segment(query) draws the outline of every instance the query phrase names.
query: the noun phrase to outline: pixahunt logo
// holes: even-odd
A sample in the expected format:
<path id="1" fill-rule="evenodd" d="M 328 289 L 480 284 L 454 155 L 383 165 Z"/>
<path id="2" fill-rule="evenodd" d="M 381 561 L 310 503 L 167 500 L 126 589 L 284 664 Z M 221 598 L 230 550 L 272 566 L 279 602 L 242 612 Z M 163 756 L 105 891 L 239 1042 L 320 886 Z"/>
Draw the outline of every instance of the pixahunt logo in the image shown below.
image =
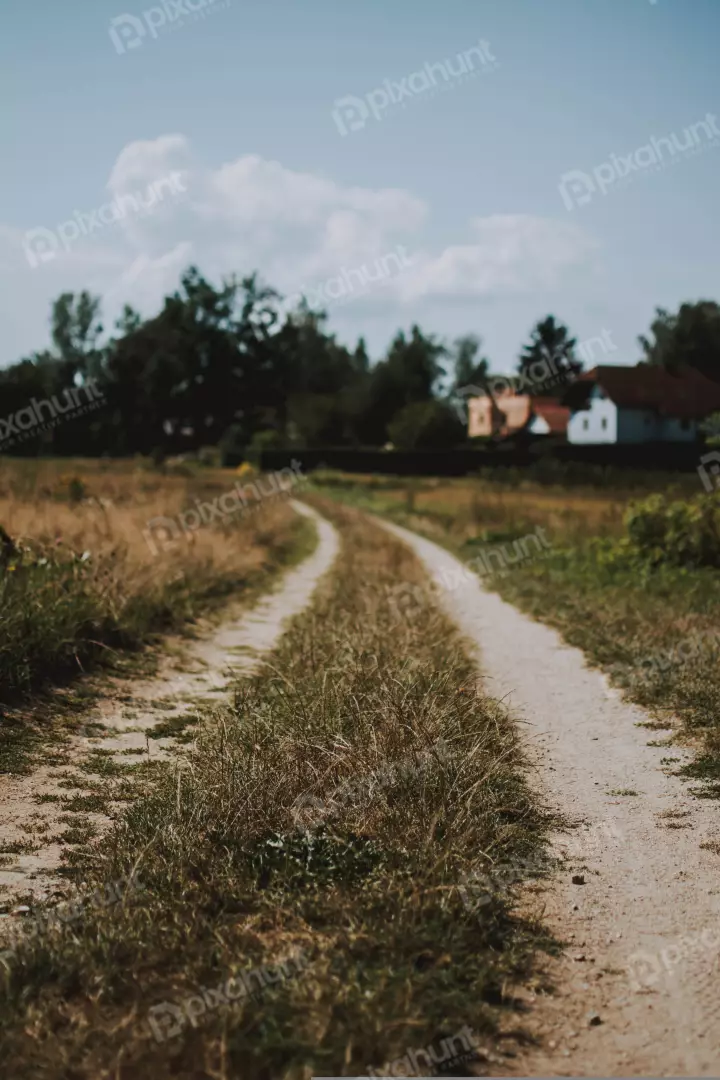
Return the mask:
<path id="1" fill-rule="evenodd" d="M 169 29 L 173 30 L 184 25 L 186 19 L 193 22 L 210 12 L 229 7 L 229 0 L 163 0 L 162 5 L 154 6 L 142 12 L 140 16 L 125 13 L 110 19 L 109 34 L 116 52 L 121 55 L 127 51 L 138 48 L 149 34 L 151 38 L 156 39 L 160 30 Z"/>
<path id="2" fill-rule="evenodd" d="M 332 118 L 339 133 L 345 137 L 349 132 L 364 128 L 371 115 L 377 120 L 382 120 L 385 109 L 397 105 L 404 107 L 406 98 L 409 102 L 423 95 L 430 97 L 436 89 L 446 89 L 454 85 L 465 76 L 472 76 L 481 71 L 495 70 L 497 61 L 490 51 L 490 44 L 482 39 L 477 45 L 456 56 L 457 68 L 453 66 L 454 61 L 426 62 L 422 68 L 397 81 L 385 79 L 382 86 L 372 90 L 362 97 L 350 95 L 337 99 L 332 110 Z M 479 67 L 474 66 L 479 60 Z M 441 81 L 435 76 L 441 76 Z"/>
<path id="3" fill-rule="evenodd" d="M 634 179 L 636 174 L 659 169 L 673 163 L 683 156 L 694 153 L 706 148 L 719 145 L 720 130 L 716 123 L 717 116 L 708 112 L 703 120 L 683 129 L 682 140 L 676 133 L 658 138 L 652 136 L 648 143 L 622 157 L 612 153 L 609 159 L 594 167 L 591 174 L 580 170 L 571 170 L 562 176 L 558 189 L 566 209 L 571 212 L 575 207 L 588 204 L 597 192 L 605 196 L 613 185 L 628 178 Z M 705 133 L 706 141 L 701 138 L 700 131 Z"/>
<path id="4" fill-rule="evenodd" d="M 13 445 L 56 426 L 63 418 L 75 418 L 97 408 L 105 399 L 97 387 L 97 381 L 93 378 L 88 378 L 81 387 L 66 388 L 61 395 L 55 395 L 51 398 L 39 400 L 33 397 L 30 404 L 4 419 L 0 419 L 0 448 Z M 64 398 L 64 408 L 60 402 L 60 398 Z M 46 408 L 48 415 L 42 414 Z M 84 393 L 85 401 L 81 400 Z"/>
<path id="5" fill-rule="evenodd" d="M 142 534 L 154 558 L 162 551 L 175 547 L 180 540 L 190 541 L 198 530 L 207 525 L 213 524 L 217 518 L 220 525 L 226 525 L 234 515 L 242 515 L 255 511 L 271 497 L 287 497 L 293 487 L 304 479 L 300 462 L 293 460 L 290 466 L 269 474 L 265 479 L 268 490 L 264 490 L 262 477 L 255 482 L 245 483 L 237 482 L 234 488 L 217 497 L 210 502 L 195 501 L 195 507 L 184 510 L 175 518 L 163 516 L 153 518 L 147 522 Z M 248 492 L 256 501 L 248 503 Z"/>
<path id="6" fill-rule="evenodd" d="M 66 253 L 81 238 L 124 219 L 128 214 L 142 216 L 149 214 L 164 197 L 163 187 L 167 186 L 173 196 L 187 191 L 181 178 L 182 173 L 175 171 L 168 176 L 148 184 L 147 194 L 138 191 L 120 196 L 88 213 L 74 212 L 74 217 L 58 224 L 54 230 L 41 226 L 28 230 L 24 236 L 23 243 L 27 260 L 31 268 L 55 259 L 61 244 Z"/>
<path id="7" fill-rule="evenodd" d="M 370 1077 L 405 1076 L 422 1076 L 439 1075 L 440 1068 L 444 1074 L 449 1068 L 455 1067 L 475 1057 L 478 1046 L 478 1038 L 469 1026 L 465 1025 L 461 1030 L 449 1037 L 442 1039 L 437 1048 L 432 1044 L 419 1049 L 407 1049 L 405 1056 L 386 1062 L 379 1070 L 367 1065 L 367 1072 Z"/>
<path id="8" fill-rule="evenodd" d="M 299 949 L 286 960 L 250 970 L 240 971 L 235 975 L 223 980 L 214 987 L 200 987 L 198 993 L 186 998 L 178 1004 L 166 1001 L 154 1006 L 149 1010 L 148 1019 L 153 1036 L 158 1043 L 163 1043 L 181 1033 L 188 1023 L 195 1029 L 199 1026 L 201 1017 L 218 1009 L 227 1008 L 244 999 L 258 999 L 264 991 L 273 987 L 282 981 L 292 979 L 304 973 L 309 964 L 309 958 Z"/>
<path id="9" fill-rule="evenodd" d="M 309 287 L 305 285 L 282 301 L 276 319 L 269 331 L 272 335 L 282 329 L 284 322 L 299 306 L 304 301 L 311 310 L 325 310 L 332 305 L 339 306 L 368 295 L 389 283 L 395 276 L 416 265 L 403 245 L 397 245 L 395 250 L 377 258 L 371 263 L 367 262 L 352 268 L 342 267 L 339 273 Z"/>

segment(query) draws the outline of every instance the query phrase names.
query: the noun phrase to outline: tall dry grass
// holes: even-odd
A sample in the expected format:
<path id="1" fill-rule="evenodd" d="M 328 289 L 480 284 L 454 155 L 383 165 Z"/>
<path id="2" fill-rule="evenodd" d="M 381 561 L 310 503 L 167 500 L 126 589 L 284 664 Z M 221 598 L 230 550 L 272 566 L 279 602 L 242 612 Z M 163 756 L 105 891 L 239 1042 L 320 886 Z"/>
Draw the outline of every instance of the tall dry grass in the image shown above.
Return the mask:
<path id="1" fill-rule="evenodd" d="M 232 488 L 238 477 L 228 470 L 189 470 L 154 472 L 145 463 L 5 461 L 0 467 L 0 522 L 6 537 L 0 536 L 0 704 L 112 656 L 112 650 L 137 648 L 154 633 L 176 628 L 225 597 L 253 587 L 288 558 L 303 529 L 284 499 L 269 498 L 250 513 L 233 515 L 226 523 L 203 526 L 168 548 L 151 547 L 144 534 L 149 520 L 159 516 L 174 518 L 198 499 L 210 499 Z"/>

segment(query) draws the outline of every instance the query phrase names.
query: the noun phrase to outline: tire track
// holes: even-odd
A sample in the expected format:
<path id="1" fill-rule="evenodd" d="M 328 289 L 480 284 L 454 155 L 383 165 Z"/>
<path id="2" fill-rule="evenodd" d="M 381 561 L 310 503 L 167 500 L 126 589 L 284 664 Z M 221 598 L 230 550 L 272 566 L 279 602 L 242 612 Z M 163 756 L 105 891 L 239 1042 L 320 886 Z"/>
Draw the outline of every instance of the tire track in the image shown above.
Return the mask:
<path id="1" fill-rule="evenodd" d="M 164 656 L 158 675 L 133 683 L 128 701 L 128 685 L 123 680 L 104 680 L 122 694 L 122 703 L 109 693 L 94 706 L 88 719 L 103 725 L 100 733 L 85 737 L 72 736 L 52 754 L 63 761 L 41 766 L 26 776 L 0 778 L 0 818 L 2 825 L 0 849 L 19 844 L 31 837 L 38 850 L 17 856 L 10 866 L 0 866 L 0 882 L 5 900 L 30 893 L 34 899 L 47 898 L 57 881 L 56 873 L 66 846 L 56 836 L 69 821 L 62 819 L 64 805 L 52 800 L 68 795 L 67 770 L 79 764 L 95 751 L 111 751 L 121 761 L 133 760 L 123 755 L 142 751 L 155 758 L 167 757 L 177 744 L 173 737 L 149 738 L 149 734 L 160 722 L 179 719 L 201 703 L 222 702 L 239 678 L 251 676 L 264 656 L 276 646 L 287 621 L 308 606 L 319 580 L 332 565 L 339 549 L 338 534 L 330 522 L 306 505 L 293 500 L 292 507 L 314 523 L 319 539 L 314 552 L 297 567 L 281 576 L 274 590 L 238 617 L 228 619 L 208 637 L 189 646 L 173 641 L 181 656 Z M 85 819 L 100 832 L 108 827 L 111 819 L 101 812 L 88 812 Z M 158 701 L 165 703 L 163 711 L 158 711 Z"/>
<path id="2" fill-rule="evenodd" d="M 566 861 L 558 876 L 524 896 L 522 903 L 542 906 L 544 923 L 569 946 L 560 960 L 549 961 L 544 972 L 556 989 L 551 995 L 540 989 L 527 995 L 527 1028 L 537 1036 L 538 1046 L 519 1054 L 514 1069 L 519 1075 L 717 1076 L 720 1059 L 720 866 L 717 853 L 700 845 L 719 841 L 717 803 L 693 798 L 671 771 L 690 756 L 672 747 L 673 765 L 667 766 L 668 748 L 649 745 L 648 713 L 608 692 L 604 676 L 586 666 L 582 652 L 563 643 L 556 632 L 526 616 L 467 576 L 461 563 L 441 547 L 402 528 L 385 523 L 385 527 L 412 547 L 433 577 L 462 570 L 463 588 L 438 591 L 439 599 L 477 649 L 489 692 L 523 719 L 530 756 L 536 763 L 541 799 L 580 826 L 570 834 L 556 835 L 553 846 Z"/>

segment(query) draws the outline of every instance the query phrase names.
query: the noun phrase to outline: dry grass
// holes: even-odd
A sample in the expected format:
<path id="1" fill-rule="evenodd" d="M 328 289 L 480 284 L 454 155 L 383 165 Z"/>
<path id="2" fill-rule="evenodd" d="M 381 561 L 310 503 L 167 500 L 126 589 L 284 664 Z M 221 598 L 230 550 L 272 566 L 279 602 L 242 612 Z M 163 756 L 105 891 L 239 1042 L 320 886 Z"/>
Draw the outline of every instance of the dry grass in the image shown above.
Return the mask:
<path id="1" fill-rule="evenodd" d="M 477 690 L 477 675 L 454 628 L 429 600 L 401 616 L 391 601 L 397 581 L 423 582 L 423 572 L 410 550 L 350 510 L 328 507 L 343 535 L 340 567 L 323 585 L 311 610 L 295 620 L 275 653 L 232 708 L 210 715 L 183 763 L 136 774 L 137 794 L 122 821 L 80 869 L 89 889 L 138 869 L 145 890 L 114 907 L 90 911 L 66 933 L 52 931 L 22 947 L 2 983 L 0 1054 L 13 1080 L 72 1080 L 284 1078 L 354 1074 L 471 1026 L 483 1046 L 494 1045 L 497 1028 L 517 1025 L 507 987 L 529 977 L 539 931 L 513 914 L 510 893 L 496 895 L 476 913 L 464 908 L 457 886 L 467 872 L 537 854 L 547 823 L 530 796 L 517 734 L 503 710 Z M 162 1002 L 180 1003 L 247 970 L 284 960 L 300 948 L 308 962 L 301 973 L 268 989 L 258 998 L 210 1009 L 165 1043 L 152 1038 L 148 1010 Z"/>
<path id="2" fill-rule="evenodd" d="M 210 499 L 231 489 L 239 478 L 232 470 L 210 469 L 191 471 L 188 467 L 162 472 L 151 470 L 146 463 L 54 462 L 0 464 L 0 521 L 12 538 L 79 552 L 88 551 L 115 585 L 129 573 L 128 588 L 137 593 L 155 581 L 168 582 L 180 571 L 208 565 L 219 575 L 256 569 L 264 562 L 263 544 L 257 538 L 268 536 L 293 517 L 278 500 L 268 500 L 261 515 L 238 516 L 231 529 L 204 527 L 187 534 L 189 541 L 163 551 L 155 557 L 143 534 L 149 520 L 158 516 L 173 517 L 193 507 L 195 498 Z M 238 544 L 237 526 L 244 531 L 243 543 Z"/>
<path id="3" fill-rule="evenodd" d="M 593 535 L 619 535 L 622 529 L 622 517 L 629 503 L 637 493 L 629 489 L 616 491 L 589 487 L 567 490 L 530 481 L 509 485 L 500 481 L 476 478 L 454 479 L 405 479 L 342 474 L 318 471 L 312 474 L 313 485 L 320 491 L 326 491 L 356 506 L 392 516 L 394 520 L 410 520 L 426 534 L 442 538 L 450 535 L 457 545 L 478 538 L 527 534 L 539 525 L 556 534 L 577 539 Z"/>
<path id="4" fill-rule="evenodd" d="M 250 511 L 198 529 L 165 550 L 157 546 L 155 556 L 143 534 L 149 520 L 159 516 L 171 518 L 194 506 L 194 499 L 210 500 L 231 489 L 239 478 L 229 470 L 188 470 L 154 472 L 141 462 L 5 462 L 0 467 L 0 522 L 12 543 L 0 545 L 0 709 L 49 683 L 60 683 L 97 664 L 113 664 L 124 650 L 136 650 L 160 632 L 181 628 L 198 615 L 232 596 L 242 596 L 259 587 L 307 541 L 307 529 L 282 499 L 269 498 Z"/>
<path id="5" fill-rule="evenodd" d="M 622 520 L 631 502 L 646 494 L 642 491 L 543 487 L 526 481 L 515 487 L 488 480 L 424 480 L 399 486 L 389 478 L 377 480 L 332 474 L 312 476 L 320 489 L 421 532 L 469 560 L 485 545 L 500 544 L 528 534 L 539 524 L 546 529 L 551 547 L 545 558 L 514 563 L 505 575 L 484 576 L 484 583 L 537 618 L 559 629 L 570 643 L 582 649 L 632 700 L 652 710 L 663 723 L 702 748 L 696 761 L 682 771 L 686 777 L 706 782 L 696 793 L 720 796 L 720 621 L 720 573 L 713 568 L 642 564 L 614 542 L 626 532 Z M 664 494 L 676 496 L 684 490 L 698 496 L 695 476 L 681 478 L 679 490 L 668 489 Z M 648 491 L 658 480 L 648 476 Z"/>

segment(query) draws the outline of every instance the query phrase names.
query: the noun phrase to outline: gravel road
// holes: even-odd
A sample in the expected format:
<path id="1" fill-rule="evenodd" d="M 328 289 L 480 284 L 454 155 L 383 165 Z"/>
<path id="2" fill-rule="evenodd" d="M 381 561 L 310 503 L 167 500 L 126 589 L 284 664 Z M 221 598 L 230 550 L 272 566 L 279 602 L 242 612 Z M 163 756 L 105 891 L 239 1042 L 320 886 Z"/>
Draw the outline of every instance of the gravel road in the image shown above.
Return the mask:
<path id="1" fill-rule="evenodd" d="M 526 1027 L 539 1037 L 539 1045 L 512 1061 L 517 1075 L 720 1076 L 720 823 L 717 801 L 694 799 L 683 782 L 669 773 L 684 756 L 682 750 L 648 745 L 665 734 L 638 725 L 650 719 L 644 711 L 620 699 L 598 671 L 587 668 L 582 652 L 563 643 L 557 632 L 534 621 L 482 587 L 478 578 L 468 574 L 457 589 L 438 588 L 439 598 L 477 650 L 489 693 L 505 702 L 522 723 L 529 752 L 537 766 L 536 783 L 544 801 L 579 826 L 554 838 L 555 849 L 564 856 L 563 869 L 538 891 L 528 889 L 522 901 L 543 909 L 546 923 L 568 945 L 561 960 L 550 961 L 546 972 L 556 992 L 528 994 Z M 444 549 L 406 530 L 386 526 L 415 550 L 434 579 L 462 571 L 462 564 Z"/>

